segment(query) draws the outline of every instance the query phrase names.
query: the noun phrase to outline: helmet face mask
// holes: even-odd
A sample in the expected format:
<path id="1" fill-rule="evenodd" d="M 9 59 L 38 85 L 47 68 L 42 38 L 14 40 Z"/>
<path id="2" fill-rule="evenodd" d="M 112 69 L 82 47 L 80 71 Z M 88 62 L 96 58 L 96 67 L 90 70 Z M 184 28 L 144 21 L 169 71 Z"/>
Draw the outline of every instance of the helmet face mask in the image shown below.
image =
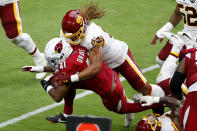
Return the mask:
<path id="1" fill-rule="evenodd" d="M 67 12 L 62 21 L 62 30 L 63 34 L 67 41 L 69 43 L 73 45 L 77 45 L 81 43 L 83 40 L 85 36 L 85 30 L 86 20 L 82 14 L 80 10 L 71 10 Z"/>

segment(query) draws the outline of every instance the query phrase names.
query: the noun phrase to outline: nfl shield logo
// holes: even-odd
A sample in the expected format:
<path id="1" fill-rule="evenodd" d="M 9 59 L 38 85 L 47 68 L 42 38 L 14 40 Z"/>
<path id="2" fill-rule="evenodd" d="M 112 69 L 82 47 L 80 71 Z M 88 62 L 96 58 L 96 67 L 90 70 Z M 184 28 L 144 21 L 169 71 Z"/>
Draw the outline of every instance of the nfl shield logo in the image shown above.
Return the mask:
<path id="1" fill-rule="evenodd" d="M 195 0 L 189 0 L 192 2 L 190 3 L 195 3 Z"/>

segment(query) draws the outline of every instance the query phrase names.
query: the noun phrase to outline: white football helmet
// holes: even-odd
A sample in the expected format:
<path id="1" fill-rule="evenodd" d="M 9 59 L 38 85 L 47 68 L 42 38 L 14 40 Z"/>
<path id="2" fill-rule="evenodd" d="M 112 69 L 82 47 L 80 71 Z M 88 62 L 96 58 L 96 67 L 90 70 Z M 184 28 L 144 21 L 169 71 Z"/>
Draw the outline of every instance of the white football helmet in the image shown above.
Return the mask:
<path id="1" fill-rule="evenodd" d="M 45 57 L 47 61 L 49 66 L 54 67 L 52 68 L 57 69 L 59 65 L 60 64 L 66 60 L 72 52 L 73 50 L 69 43 L 68 43 L 64 41 L 63 43 L 61 38 L 54 38 L 50 40 L 49 41 L 46 46 L 45 49 Z"/>

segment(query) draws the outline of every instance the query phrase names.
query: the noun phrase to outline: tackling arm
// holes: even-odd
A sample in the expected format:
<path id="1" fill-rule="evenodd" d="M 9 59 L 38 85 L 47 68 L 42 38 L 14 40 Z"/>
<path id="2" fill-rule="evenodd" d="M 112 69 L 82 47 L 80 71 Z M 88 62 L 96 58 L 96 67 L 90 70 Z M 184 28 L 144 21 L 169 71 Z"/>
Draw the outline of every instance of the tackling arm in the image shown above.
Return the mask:
<path id="1" fill-rule="evenodd" d="M 102 65 L 102 46 L 100 45 L 96 45 L 98 46 L 93 47 L 91 51 L 90 52 L 89 57 L 90 65 L 88 67 L 78 74 L 79 78 L 79 80 L 85 80 L 90 78 L 94 76 L 100 72 Z"/>

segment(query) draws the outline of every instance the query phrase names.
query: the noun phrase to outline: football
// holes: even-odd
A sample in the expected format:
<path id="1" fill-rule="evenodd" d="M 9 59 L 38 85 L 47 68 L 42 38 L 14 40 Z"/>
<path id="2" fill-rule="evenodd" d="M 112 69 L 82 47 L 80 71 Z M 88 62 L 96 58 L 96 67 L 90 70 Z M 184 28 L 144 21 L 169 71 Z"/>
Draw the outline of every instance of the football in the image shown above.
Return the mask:
<path id="1" fill-rule="evenodd" d="M 57 77 L 53 75 L 49 80 L 48 82 L 56 89 L 60 87 L 57 83 L 56 78 Z"/>

